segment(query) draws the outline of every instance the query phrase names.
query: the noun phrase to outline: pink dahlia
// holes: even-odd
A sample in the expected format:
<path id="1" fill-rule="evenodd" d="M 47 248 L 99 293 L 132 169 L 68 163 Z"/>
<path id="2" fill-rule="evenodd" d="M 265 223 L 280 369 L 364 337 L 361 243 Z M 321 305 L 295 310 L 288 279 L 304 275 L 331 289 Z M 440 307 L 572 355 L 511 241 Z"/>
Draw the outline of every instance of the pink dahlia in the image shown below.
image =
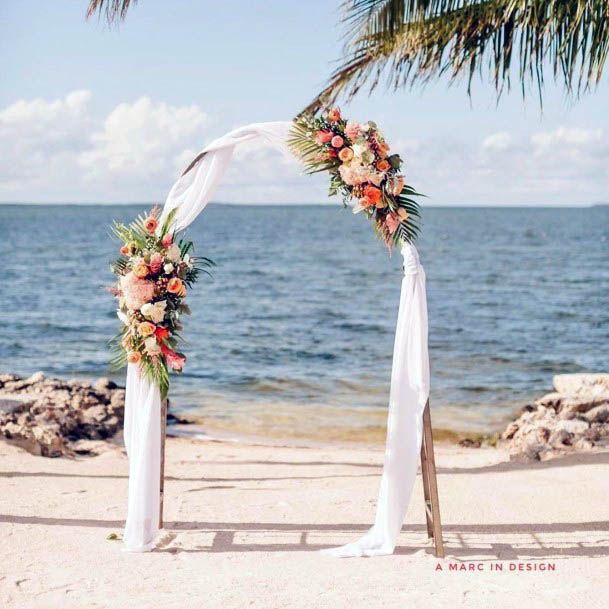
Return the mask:
<path id="1" fill-rule="evenodd" d="M 360 124 L 354 121 L 348 121 L 345 128 L 345 133 L 351 141 L 355 140 L 359 134 L 361 129 Z"/>
<path id="2" fill-rule="evenodd" d="M 120 287 L 127 306 L 130 310 L 139 310 L 145 304 L 151 301 L 154 295 L 154 283 L 137 277 L 133 272 L 131 272 L 121 277 L 120 282 Z"/>

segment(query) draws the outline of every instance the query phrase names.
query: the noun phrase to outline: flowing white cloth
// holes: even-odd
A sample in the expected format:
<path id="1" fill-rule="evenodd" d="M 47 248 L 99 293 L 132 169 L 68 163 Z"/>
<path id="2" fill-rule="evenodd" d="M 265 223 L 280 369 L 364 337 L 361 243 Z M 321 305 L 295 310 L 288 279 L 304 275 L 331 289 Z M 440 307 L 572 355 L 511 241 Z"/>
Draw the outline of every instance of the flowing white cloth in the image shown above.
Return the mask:
<path id="1" fill-rule="evenodd" d="M 388 554 L 394 549 L 414 482 L 421 441 L 422 414 L 429 392 L 429 369 L 427 345 L 427 316 L 424 273 L 413 245 L 403 245 L 402 252 L 404 259 L 404 271 L 394 350 L 386 454 L 375 524 L 361 540 L 328 552 L 337 556 Z M 129 489 L 128 512 L 124 535 L 124 548 L 129 551 L 148 551 L 153 548 L 158 531 L 159 507 L 161 404 L 159 388 L 146 379 L 135 365 L 128 365 L 125 410 L 125 443 L 129 458 Z M 178 208 L 171 227 L 179 231 L 187 227 L 206 206 L 230 163 L 236 146 L 259 138 L 286 151 L 291 121 L 252 124 L 235 130 L 214 141 L 199 154 L 170 190 L 163 210 L 162 219 L 172 210 Z"/>
<path id="2" fill-rule="evenodd" d="M 139 365 L 129 364 L 127 371 L 124 430 L 124 441 L 129 459 L 129 478 L 128 515 L 123 537 L 125 550 L 136 552 L 143 552 L 151 550 L 158 532 L 159 514 L 161 433 L 161 399 L 159 387 L 141 374 Z"/>
<path id="3" fill-rule="evenodd" d="M 367 556 L 392 554 L 400 532 L 415 480 L 422 438 L 422 414 L 429 396 L 430 382 L 428 351 L 428 329 L 425 275 L 415 247 L 404 243 L 402 250 L 404 261 L 404 271 L 394 347 L 384 468 L 382 476 L 374 526 L 361 538 L 344 546 L 322 551 L 327 554 L 338 557 Z"/>
<path id="4" fill-rule="evenodd" d="M 139 374 L 137 365 L 129 365 L 127 374 L 125 408 L 125 444 L 129 459 L 129 489 L 128 510 L 124 534 L 124 550 L 138 552 L 152 550 L 158 531 L 161 446 L 160 441 L 161 417 L 161 400 L 159 388 Z M 171 226 L 176 230 L 184 230 L 206 206 L 230 163 L 235 147 L 242 143 L 257 139 L 263 140 L 287 152 L 287 139 L 292 122 L 276 122 L 252 124 L 235 130 L 214 141 L 206 147 L 173 186 L 167 198 L 162 215 L 163 219 L 172 209 L 178 208 Z"/>

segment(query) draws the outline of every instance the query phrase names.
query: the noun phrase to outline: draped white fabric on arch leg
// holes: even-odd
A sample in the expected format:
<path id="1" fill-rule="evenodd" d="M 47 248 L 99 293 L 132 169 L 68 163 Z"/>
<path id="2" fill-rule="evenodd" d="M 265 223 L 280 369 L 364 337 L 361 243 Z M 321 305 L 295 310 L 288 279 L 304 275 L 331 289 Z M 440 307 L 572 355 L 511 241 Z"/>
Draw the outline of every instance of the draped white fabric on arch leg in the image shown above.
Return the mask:
<path id="1" fill-rule="evenodd" d="M 429 369 L 427 335 L 427 312 L 425 288 L 425 275 L 414 246 L 403 244 L 404 268 L 393 358 L 385 461 L 374 526 L 358 541 L 326 552 L 336 556 L 352 556 L 389 554 L 393 552 L 414 484 L 422 436 L 422 415 L 429 393 Z M 124 548 L 128 551 L 148 551 L 153 548 L 158 531 L 159 507 L 161 400 L 159 388 L 140 375 L 136 365 L 128 365 L 125 410 L 125 443 L 129 459 L 129 490 L 128 511 L 124 535 Z M 179 231 L 191 224 L 208 203 L 231 161 L 236 145 L 260 139 L 286 151 L 291 122 L 255 123 L 235 130 L 209 144 L 195 159 L 169 192 L 161 218 L 177 208 L 172 227 Z"/>

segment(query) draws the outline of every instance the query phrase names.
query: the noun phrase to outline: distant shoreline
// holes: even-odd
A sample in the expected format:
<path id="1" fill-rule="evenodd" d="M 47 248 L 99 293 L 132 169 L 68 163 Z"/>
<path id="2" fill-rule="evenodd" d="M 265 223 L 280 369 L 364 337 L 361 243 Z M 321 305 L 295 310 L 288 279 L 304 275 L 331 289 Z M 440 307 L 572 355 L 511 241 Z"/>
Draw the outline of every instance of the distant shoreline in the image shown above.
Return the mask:
<path id="1" fill-rule="evenodd" d="M 609 203 L 553 204 L 517 204 L 503 205 L 481 204 L 438 204 L 426 202 L 425 209 L 444 209 L 580 209 L 603 208 L 609 207 Z M 9 207 L 79 207 L 88 208 L 97 206 L 110 207 L 126 207 L 133 206 L 148 207 L 161 204 L 153 202 L 66 202 L 29 202 L 0 201 L 0 206 Z M 333 207 L 343 205 L 338 201 L 281 203 L 244 203 L 215 201 L 208 204 L 215 206 L 248 207 Z"/>

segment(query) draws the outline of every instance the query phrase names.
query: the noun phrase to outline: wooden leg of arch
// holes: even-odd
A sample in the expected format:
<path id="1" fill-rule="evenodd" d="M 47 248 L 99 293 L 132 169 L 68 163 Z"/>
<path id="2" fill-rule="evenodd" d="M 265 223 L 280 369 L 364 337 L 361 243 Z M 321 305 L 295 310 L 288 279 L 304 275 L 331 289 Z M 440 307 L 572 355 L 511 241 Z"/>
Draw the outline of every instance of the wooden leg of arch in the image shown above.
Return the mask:
<path id="1" fill-rule="evenodd" d="M 423 413 L 423 433 L 421 449 L 421 471 L 424 493 L 427 533 L 429 538 L 433 538 L 435 546 L 435 557 L 442 558 L 445 556 L 442 532 L 438 491 L 431 421 L 429 399 Z"/>
<path id="2" fill-rule="evenodd" d="M 165 455 L 166 433 L 168 406 L 168 399 L 163 399 L 161 407 L 161 450 L 160 473 L 160 480 L 159 511 L 159 529 L 163 529 L 164 523 L 163 513 L 164 505 L 164 485 Z"/>

